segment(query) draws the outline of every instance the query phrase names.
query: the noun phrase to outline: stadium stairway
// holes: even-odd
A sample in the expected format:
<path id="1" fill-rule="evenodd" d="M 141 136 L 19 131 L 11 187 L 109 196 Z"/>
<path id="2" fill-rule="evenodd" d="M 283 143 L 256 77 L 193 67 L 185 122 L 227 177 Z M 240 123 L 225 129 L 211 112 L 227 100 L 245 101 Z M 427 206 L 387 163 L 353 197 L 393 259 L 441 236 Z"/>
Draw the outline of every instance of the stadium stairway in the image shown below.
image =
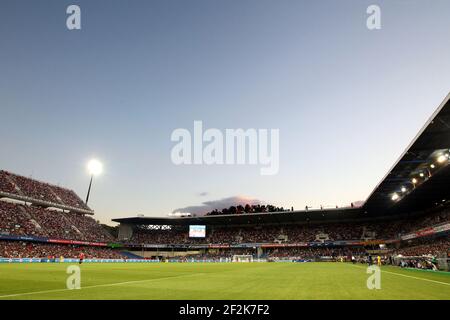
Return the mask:
<path id="1" fill-rule="evenodd" d="M 135 254 L 128 251 L 122 251 L 119 253 L 125 256 L 130 259 L 143 259 L 143 257 Z"/>

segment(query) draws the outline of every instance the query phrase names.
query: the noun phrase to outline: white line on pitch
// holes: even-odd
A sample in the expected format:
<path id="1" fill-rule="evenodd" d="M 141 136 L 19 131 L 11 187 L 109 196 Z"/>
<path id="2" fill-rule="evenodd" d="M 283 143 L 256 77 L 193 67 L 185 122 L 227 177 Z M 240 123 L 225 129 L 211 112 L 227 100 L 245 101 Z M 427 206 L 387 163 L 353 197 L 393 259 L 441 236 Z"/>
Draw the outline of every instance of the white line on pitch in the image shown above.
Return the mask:
<path id="1" fill-rule="evenodd" d="M 406 275 L 398 273 L 388 271 L 381 269 L 381 272 L 405 277 L 414 279 L 426 281 L 436 283 L 445 285 L 450 286 L 450 283 L 443 282 L 429 279 L 417 277 Z M 365 269 L 364 267 L 355 265 L 351 265 L 351 266 L 363 269 Z"/>
<path id="2" fill-rule="evenodd" d="M 143 280 L 139 280 L 123 282 L 107 284 L 94 285 L 90 286 L 83 287 L 79 290 L 94 288 L 102 287 L 117 286 L 137 283 L 150 282 L 170 279 L 184 277 L 194 276 L 204 274 L 202 273 L 194 273 L 196 274 L 192 274 L 176 276 L 169 277 L 157 278 Z M 55 289 L 53 290 L 37 291 L 31 292 L 12 294 L 6 295 L 2 295 L 1 294 L 0 299 L 5 298 L 22 296 L 27 295 L 41 294 L 57 292 L 74 291 L 78 291 L 75 289 Z"/>

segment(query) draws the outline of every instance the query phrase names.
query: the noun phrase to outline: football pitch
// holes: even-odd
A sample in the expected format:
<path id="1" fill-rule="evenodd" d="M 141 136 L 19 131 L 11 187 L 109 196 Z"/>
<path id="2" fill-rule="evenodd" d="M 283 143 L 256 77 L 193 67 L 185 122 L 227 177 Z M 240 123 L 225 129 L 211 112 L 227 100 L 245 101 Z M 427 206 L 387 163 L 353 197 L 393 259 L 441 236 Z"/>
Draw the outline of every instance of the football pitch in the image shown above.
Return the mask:
<path id="1" fill-rule="evenodd" d="M 11 299 L 138 299 L 173 300 L 204 299 L 208 300 L 259 299 L 267 300 L 278 299 L 444 299 L 450 299 L 450 273 L 400 269 L 396 267 L 381 267 L 381 288 L 369 290 L 366 283 L 371 274 L 366 274 L 366 266 L 346 263 L 139 263 L 81 264 L 81 289 L 67 290 L 66 285 L 68 264 L 48 263 L 37 263 L 33 264 L 0 264 L 0 300 Z"/>

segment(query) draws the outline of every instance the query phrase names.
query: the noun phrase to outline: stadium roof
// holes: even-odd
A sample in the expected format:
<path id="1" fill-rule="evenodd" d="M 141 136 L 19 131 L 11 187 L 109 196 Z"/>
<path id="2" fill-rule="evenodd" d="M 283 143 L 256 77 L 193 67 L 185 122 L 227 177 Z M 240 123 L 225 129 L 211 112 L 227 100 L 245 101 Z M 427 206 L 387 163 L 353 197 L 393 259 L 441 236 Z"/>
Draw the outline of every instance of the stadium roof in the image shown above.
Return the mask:
<path id="1" fill-rule="evenodd" d="M 450 199 L 450 172 L 449 159 L 444 157 L 449 154 L 450 142 L 450 93 L 444 100 L 389 171 L 369 196 L 364 205 L 364 210 L 374 215 L 380 211 L 387 213 L 399 213 L 426 209 Z"/>
<path id="2" fill-rule="evenodd" d="M 235 214 L 223 215 L 217 215 L 190 217 L 136 217 L 113 219 L 113 221 L 126 224 L 139 225 L 192 225 L 197 224 L 204 225 L 243 225 L 250 224 L 254 225 L 259 223 L 270 224 L 279 224 L 299 222 L 320 221 L 335 219 L 335 220 L 357 218 L 359 215 L 361 208 L 342 208 L 338 209 L 310 210 L 261 213 Z"/>
<path id="3" fill-rule="evenodd" d="M 269 213 L 261 213 L 205 216 L 199 217 L 136 217 L 112 219 L 116 222 L 128 224 L 153 225 L 176 225 L 199 224 L 215 225 L 232 224 L 236 225 L 266 223 L 285 223 L 296 222 L 341 220 L 361 217 L 361 213 L 366 217 L 392 216 L 421 211 L 447 203 L 450 199 L 450 168 L 448 156 L 450 147 L 450 92 L 445 99 L 382 180 L 371 193 L 362 207 L 356 208 L 348 208 Z"/>

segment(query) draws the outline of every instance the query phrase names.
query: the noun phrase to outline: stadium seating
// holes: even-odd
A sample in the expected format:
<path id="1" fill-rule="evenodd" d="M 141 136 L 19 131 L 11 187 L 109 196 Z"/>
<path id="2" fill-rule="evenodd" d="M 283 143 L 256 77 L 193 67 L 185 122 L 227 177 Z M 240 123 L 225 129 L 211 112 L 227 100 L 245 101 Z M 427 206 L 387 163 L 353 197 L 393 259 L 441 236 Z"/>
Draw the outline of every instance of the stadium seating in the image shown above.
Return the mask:
<path id="1" fill-rule="evenodd" d="M 420 241 L 415 244 L 404 246 L 393 251 L 395 254 L 399 254 L 405 256 L 422 256 L 426 255 L 437 256 L 446 256 L 446 254 L 450 253 L 450 237 L 446 237 L 441 239 L 433 239 L 433 238 Z"/>
<path id="2" fill-rule="evenodd" d="M 406 220 L 405 219 L 393 221 L 362 223 L 349 223 L 310 225 L 258 226 L 226 228 L 222 227 L 218 227 L 208 231 L 206 239 L 197 239 L 189 238 L 187 229 L 161 230 L 147 230 L 136 227 L 133 234 L 128 243 L 165 244 L 205 243 L 218 244 L 255 243 L 270 243 L 277 242 L 284 243 L 321 242 L 320 235 L 326 236 L 327 240 L 337 241 L 346 240 L 396 239 L 405 234 L 427 227 L 450 221 L 450 216 L 449 211 L 444 211 L 424 216 Z"/>
<path id="3" fill-rule="evenodd" d="M 81 251 L 85 256 L 85 258 L 112 259 L 121 259 L 126 258 L 117 251 L 107 248 L 67 245 L 49 244 L 17 241 L 0 241 L 0 257 L 7 258 L 58 258 L 62 257 L 67 258 L 78 258 Z"/>
<path id="4" fill-rule="evenodd" d="M 0 170 L 0 189 L 5 199 L 0 200 L 0 234 L 13 238 L 19 236 L 46 238 L 57 240 L 66 240 L 96 242 L 110 242 L 115 239 L 97 222 L 91 217 L 85 214 L 81 209 L 92 211 L 89 207 L 71 190 Z M 8 241 L 0 241 L 0 257 L 45 257 L 52 256 L 77 257 L 81 249 L 87 257 L 106 258 L 119 258 L 121 255 L 108 249 L 96 247 L 79 247 L 68 245 L 45 244 L 36 242 Z M 53 204 L 45 208 L 38 206 L 44 202 Z M 26 203 L 21 201 L 25 197 Z"/>
<path id="5" fill-rule="evenodd" d="M 24 196 L 34 199 L 53 203 L 58 205 L 58 204 L 80 209 L 91 210 L 76 194 L 74 191 L 57 186 L 35 180 L 1 170 L 0 171 L 0 191 L 15 195 Z"/>
<path id="6" fill-rule="evenodd" d="M 32 236 L 36 236 L 42 234 L 41 230 L 38 230 L 31 220 L 29 215 L 26 214 L 26 211 L 22 210 L 22 207 L 15 204 L 2 201 L 0 201 L 0 234 L 28 235 Z"/>
<path id="7" fill-rule="evenodd" d="M 206 239 L 189 237 L 187 226 L 179 226 L 166 230 L 152 230 L 139 226 L 134 227 L 132 238 L 128 240 L 128 244 L 176 245 L 211 244 L 217 245 L 226 244 L 263 243 L 296 244 L 310 242 L 353 240 L 399 239 L 400 236 L 425 228 L 450 221 L 450 210 L 446 209 L 413 218 L 379 222 L 358 222 L 311 224 L 257 225 L 229 227 L 225 226 L 207 227 Z M 10 199 L 0 201 L 0 234 L 12 236 L 30 236 L 54 239 L 94 242 L 110 242 L 116 240 L 103 227 L 90 216 L 76 210 L 64 210 L 53 208 L 44 208 L 36 205 L 39 201 L 33 204 Z M 73 191 L 0 170 L 0 192 L 22 196 L 75 208 L 90 210 Z M 17 241 L 0 241 L 0 257 L 37 257 L 60 256 L 76 258 L 81 250 L 87 257 L 100 258 L 120 258 L 125 256 L 117 252 L 106 248 Z M 262 256 L 269 259 L 316 259 L 317 257 L 328 256 L 333 258 L 352 255 L 361 257 L 365 255 L 367 248 L 361 247 L 299 247 L 265 248 Z M 427 240 L 415 241 L 390 249 L 390 253 L 401 254 L 405 256 L 444 255 L 450 251 L 448 236 L 438 240 Z M 236 249 L 223 249 L 186 256 L 176 259 L 229 259 L 236 255 L 255 255 L 257 251 L 246 248 Z M 270 205 L 242 206 L 238 205 L 220 211 L 214 210 L 207 215 L 232 214 L 243 214 L 280 211 L 285 210 Z M 422 267 L 420 260 L 411 259 L 407 264 Z"/>
<path id="8" fill-rule="evenodd" d="M 303 248 L 282 248 L 272 249 L 267 252 L 267 258 L 284 258 L 288 257 L 294 259 L 315 259 L 319 257 L 330 257 L 335 258 L 339 257 L 356 256 L 362 256 L 366 254 L 366 250 L 360 247 L 336 248 L 305 247 Z"/>
<path id="9" fill-rule="evenodd" d="M 65 212 L 41 208 L 22 204 L 0 201 L 0 234 L 38 236 L 60 239 L 91 241 L 104 242 L 113 240 L 112 236 L 105 230 L 91 217 L 77 213 Z"/>

